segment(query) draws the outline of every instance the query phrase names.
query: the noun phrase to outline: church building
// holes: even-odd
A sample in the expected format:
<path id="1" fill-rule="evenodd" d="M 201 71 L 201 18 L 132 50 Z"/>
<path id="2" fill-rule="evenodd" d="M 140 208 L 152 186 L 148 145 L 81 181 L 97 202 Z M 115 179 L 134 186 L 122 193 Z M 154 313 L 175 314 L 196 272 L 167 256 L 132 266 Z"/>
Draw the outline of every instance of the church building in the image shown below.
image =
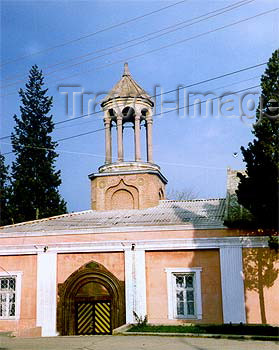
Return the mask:
<path id="1" fill-rule="evenodd" d="M 152 144 L 153 123 L 152 112 L 154 104 L 151 98 L 133 78 L 126 63 L 123 75 L 101 104 L 104 114 L 105 140 L 105 163 L 95 172 L 89 175 L 91 186 L 91 209 L 48 218 L 0 227 L 0 331 L 9 331 L 18 336 L 39 336 L 109 334 L 121 325 L 134 323 L 137 318 L 147 317 L 150 324 L 221 323 L 278 323 L 279 308 L 278 301 L 279 289 L 278 270 L 279 264 L 275 252 L 268 247 L 268 238 L 263 233 L 237 229 L 229 229 L 223 223 L 230 210 L 230 205 L 235 187 L 235 173 L 229 169 L 227 198 L 202 199 L 177 201 L 166 199 L 167 179 L 153 159 Z M 134 161 L 125 161 L 125 150 L 123 146 L 123 130 L 126 123 L 134 128 Z M 112 161 L 112 127 L 117 129 L 117 161 Z M 141 146 L 141 135 L 144 131 L 146 135 L 146 153 Z"/>

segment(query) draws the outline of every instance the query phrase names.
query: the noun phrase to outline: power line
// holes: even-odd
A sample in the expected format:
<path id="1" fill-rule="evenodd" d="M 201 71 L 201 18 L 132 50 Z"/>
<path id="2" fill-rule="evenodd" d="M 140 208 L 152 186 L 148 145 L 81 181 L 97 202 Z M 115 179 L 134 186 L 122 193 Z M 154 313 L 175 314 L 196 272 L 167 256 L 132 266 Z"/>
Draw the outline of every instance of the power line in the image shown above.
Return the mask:
<path id="1" fill-rule="evenodd" d="M 151 53 L 167 48 L 171 47 L 175 45 L 179 44 L 201 37 L 205 35 L 210 34 L 229 27 L 233 26 L 237 24 L 242 23 L 247 21 L 267 14 L 278 10 L 279 8 L 276 8 L 271 10 L 263 12 L 253 16 L 237 21 L 224 26 L 220 27 L 214 29 L 194 36 L 184 39 L 175 42 L 167 45 L 162 46 L 158 48 L 148 51 L 132 56 L 129 57 L 124 60 L 126 62 L 133 59 L 144 56 Z M 97 67 L 96 69 L 92 69 L 85 71 L 76 73 L 69 76 L 67 76 L 58 80 L 54 80 L 51 82 L 59 82 L 63 80 L 77 76 L 82 74 L 91 72 L 92 71 L 97 71 L 104 68 L 120 63 L 123 63 L 123 60 L 118 60 L 102 66 Z"/>
<path id="2" fill-rule="evenodd" d="M 64 138 L 57 140 L 57 142 L 65 141 L 66 140 L 71 139 L 82 136 L 94 133 L 105 130 L 107 128 L 99 128 L 101 129 L 97 129 L 92 131 L 87 132 L 72 136 Z"/>
<path id="3" fill-rule="evenodd" d="M 101 110 L 99 111 L 98 111 L 90 113 L 84 114 L 80 116 L 68 119 L 67 119 L 54 123 L 54 125 L 57 125 L 65 123 L 71 121 L 83 118 L 90 115 L 98 114 L 104 112 Z M 6 139 L 11 137 L 10 135 L 8 136 L 0 137 L 0 140 Z"/>
<path id="4" fill-rule="evenodd" d="M 103 111 L 101 110 L 99 111 L 98 111 L 90 113 L 84 114 L 80 116 L 68 119 L 67 119 L 54 123 L 54 125 L 64 124 L 64 123 L 75 120 L 83 118 L 90 115 L 94 115 L 96 114 L 103 113 Z"/>
<path id="5" fill-rule="evenodd" d="M 59 142 L 83 136 L 101 131 L 107 129 L 105 128 L 100 128 L 102 129 L 97 129 L 92 131 L 76 135 L 75 135 L 57 140 L 54 142 Z M 164 111 L 163 114 L 171 113 L 172 112 L 187 108 L 196 105 L 195 101 L 194 103 L 184 106 L 172 109 L 173 110 Z M 54 148 L 36 147 L 37 146 L 26 145 L 25 147 L 29 148 L 38 149 L 42 149 L 54 151 L 59 151 Z M 251 87 L 232 92 L 230 93 L 235 93 L 235 94 L 252 89 L 259 87 L 260 87 L 260 85 L 256 85 Z M 217 96 L 211 99 L 211 101 L 215 100 L 219 98 L 223 97 L 222 94 L 221 96 Z M 207 100 L 203 100 L 197 104 L 202 104 L 207 102 Z M 152 116 L 157 116 L 162 115 L 162 113 L 157 113 Z M 0 141 L 0 143 L 12 145 L 12 144 Z M 8 152 L 3 154 L 4 155 L 12 152 Z"/>
<path id="6" fill-rule="evenodd" d="M 71 127 L 74 127 L 86 124 L 95 122 L 99 122 L 99 119 L 90 120 L 92 119 L 84 121 L 82 121 L 82 122 L 70 125 L 66 125 L 59 127 L 55 128 L 55 131 Z"/>
<path id="7" fill-rule="evenodd" d="M 10 134 L 9 136 L 5 136 L 0 138 L 0 140 L 6 139 L 11 137 Z"/>
<path id="8" fill-rule="evenodd" d="M 195 105 L 197 103 L 193 103 L 191 104 L 177 108 L 171 110 L 165 111 L 164 110 L 163 114 L 170 113 L 174 111 L 179 110 L 190 107 Z M 260 85 L 255 85 L 257 86 L 254 86 L 247 88 L 232 92 L 230 93 L 234 93 L 236 94 L 245 91 L 255 88 L 260 87 Z M 215 100 L 219 98 L 223 97 L 222 94 L 221 96 L 217 96 L 211 99 L 211 101 Z M 162 115 L 162 113 L 157 113 L 153 115 L 153 117 L 156 116 Z M 200 102 L 197 104 L 201 104 L 207 102 L 207 100 L 204 100 Z"/>
<path id="9" fill-rule="evenodd" d="M 242 23 L 260 16 L 266 15 L 267 14 L 278 10 L 279 8 L 274 8 L 274 9 L 260 13 L 256 15 L 237 21 L 221 27 L 216 28 L 212 30 L 196 35 L 189 38 L 184 39 L 152 50 L 126 58 L 125 61 L 126 61 L 140 57 L 150 53 L 158 51 L 162 49 L 168 48 L 175 45 L 186 42 L 187 41 L 192 40 L 205 35 L 230 27 L 237 24 Z M 95 70 L 96 71 L 118 63 L 122 63 L 124 61 L 122 60 L 118 60 L 102 66 L 97 67 L 97 69 L 92 69 L 85 71 L 73 74 L 60 79 L 51 81 L 52 82 L 59 82 L 66 79 L 80 75 L 86 73 L 88 73 Z M 6 96 L 16 94 L 14 93 L 9 93 L 11 94 L 1 95 L 0 97 L 4 97 Z"/>
<path id="10" fill-rule="evenodd" d="M 70 40 L 65 42 L 45 49 L 35 52 L 31 54 L 25 55 L 12 60 L 7 61 L 1 64 L 0 67 L 4 66 L 8 64 L 13 63 L 26 58 L 32 56 L 48 52 L 56 49 L 79 41 L 96 35 L 115 28 L 135 21 L 146 17 L 159 12 L 187 1 L 188 0 L 182 0 L 180 1 L 150 12 L 130 19 L 110 26 L 99 30 L 94 32 L 80 37 L 75 39 Z"/>
<path id="11" fill-rule="evenodd" d="M 251 78 L 242 80 L 234 83 L 231 83 L 231 84 L 216 88 L 215 90 L 214 88 L 215 91 L 218 90 L 229 87 L 230 86 L 237 85 L 241 83 L 256 79 L 260 78 L 262 76 L 260 75 L 256 76 L 255 76 Z"/>
<path id="12" fill-rule="evenodd" d="M 201 81 L 187 85 L 183 86 L 179 86 L 179 87 L 175 89 L 169 90 L 161 94 L 157 94 L 150 97 L 155 97 L 173 92 L 183 89 L 191 87 L 211 81 L 219 79 L 225 77 L 235 74 L 251 69 L 259 67 L 264 65 L 268 63 L 266 62 L 263 63 L 255 65 L 242 69 L 221 75 L 216 77 L 211 78 Z"/>
<path id="13" fill-rule="evenodd" d="M 126 49 L 146 42 L 176 31 L 206 20 L 220 15 L 235 9 L 241 6 L 246 5 L 256 0 L 243 0 L 236 3 L 207 13 L 197 17 L 192 18 L 174 25 L 169 26 L 158 31 L 152 32 L 124 42 L 115 45 L 83 55 L 51 65 L 46 67 L 46 69 L 69 62 L 75 60 L 79 58 L 83 58 L 91 55 L 95 53 L 106 51 L 113 48 L 117 48 L 117 49 L 99 56 L 94 57 L 62 68 L 52 71 L 48 73 L 44 73 L 44 76 L 48 76 L 54 73 L 91 61 Z M 136 41 L 151 35 L 164 31 L 174 27 L 176 28 L 166 32 L 128 46 L 121 48 L 118 46 L 125 44 Z M 0 87 L 1 88 L 6 88 L 14 85 L 25 80 L 19 80 L 17 81 Z M 184 24 L 189 22 L 194 22 L 185 25 Z M 4 80 L 12 80 L 7 78 Z M 17 75 L 18 77 L 23 75 Z M 26 75 L 22 76 L 26 78 Z M 216 14 L 209 15 L 213 13 Z"/>
<path id="14" fill-rule="evenodd" d="M 214 91 L 218 90 L 232 86 L 240 84 L 244 82 L 245 82 L 260 78 L 262 76 L 260 75 L 256 75 L 258 76 L 254 76 L 254 77 L 242 80 L 229 84 L 225 85 L 221 87 L 215 88 Z M 95 120 L 90 120 L 84 121 L 80 123 L 76 124 L 63 126 L 59 128 L 55 128 L 55 131 L 63 129 L 67 127 L 74 127 L 86 124 L 95 122 L 99 122 L 99 119 L 93 119 Z M 165 93 L 154 95 L 157 96 L 162 95 L 170 92 L 168 90 L 167 92 L 163 92 Z M 181 87 L 177 88 L 180 89 L 180 88 Z"/>
<path id="15" fill-rule="evenodd" d="M 247 4 L 252 1 L 255 1 L 253 0 L 249 1 L 245 0 L 244 1 L 242 0 L 231 5 L 221 8 L 218 9 L 193 18 L 164 28 L 160 30 L 143 35 L 127 41 L 102 49 L 98 50 L 95 50 L 83 55 L 72 58 L 72 59 L 60 62 L 53 65 L 48 66 L 45 68 L 49 68 L 75 60 L 79 58 L 81 58 L 89 56 L 95 53 L 97 53 L 120 46 L 121 45 L 126 44 L 130 42 L 138 40 L 150 35 L 164 31 L 171 28 L 179 26 L 190 21 L 193 21 L 208 15 L 222 10 L 231 7 L 235 7 L 233 8 L 239 7 L 235 5 L 241 4 L 241 7 L 243 2 L 244 4 L 243 5 Z"/>
<path id="16" fill-rule="evenodd" d="M 197 165 L 188 164 L 184 163 L 173 163 L 161 161 L 159 159 L 158 163 L 163 165 L 178 166 L 188 167 L 195 168 L 214 169 L 212 170 L 227 170 L 227 168 L 207 166 Z"/>
<path id="17" fill-rule="evenodd" d="M 56 140 L 53 142 L 59 142 L 64 141 L 70 139 L 71 139 L 82 136 L 95 133 L 101 131 L 105 130 L 107 128 L 102 128 L 94 130 L 84 133 L 80 133 L 82 134 L 75 135 L 68 137 Z M 37 146 L 25 145 L 25 147 L 30 148 L 54 151 L 59 151 L 54 148 L 38 147 Z M 0 141 L 0 143 L 8 145 L 12 145 L 11 143 L 3 142 Z M 13 153 L 12 151 L 10 152 L 2 153 L 2 155 L 5 155 Z"/>
<path id="18" fill-rule="evenodd" d="M 79 152 L 71 151 L 60 149 L 45 148 L 39 147 L 32 147 L 38 149 L 43 149 L 51 151 L 53 151 L 53 150 L 58 152 L 61 153 L 71 154 L 80 155 L 92 156 L 102 158 L 105 156 L 103 155 L 90 153 L 84 152 Z M 2 154 L 3 155 L 5 155 L 13 153 L 12 150 L 11 152 L 7 152 Z M 12 145 L 9 143 L 5 143 L 3 144 Z"/>
<path id="19" fill-rule="evenodd" d="M 193 168 L 200 168 L 216 170 L 226 170 L 227 168 L 218 167 L 208 166 L 197 165 L 182 163 L 173 163 L 161 161 L 158 161 L 158 163 L 165 165 L 190 167 Z M 56 149 L 54 150 L 60 153 L 70 154 L 77 155 L 91 156 L 94 157 L 103 158 L 106 156 L 105 155 L 89 153 L 85 152 L 79 152 L 64 150 L 60 149 Z M 3 153 L 3 155 L 12 153 L 14 152 L 5 152 L 7 153 Z M 46 150 L 48 150 L 52 151 L 54 149 L 43 148 Z M 35 148 L 39 148 L 37 147 L 32 147 Z"/>
<path id="20" fill-rule="evenodd" d="M 244 82 L 245 82 L 260 78 L 262 76 L 260 75 L 256 75 L 258 76 L 254 76 L 254 77 L 242 80 L 229 84 L 219 87 L 214 89 L 214 91 L 218 90 L 232 86 L 240 84 Z M 96 120 L 88 120 L 77 124 L 71 125 L 63 126 L 60 128 L 55 128 L 55 132 L 57 130 L 60 130 L 67 127 L 73 127 L 82 125 L 94 122 L 98 122 L 100 120 L 96 119 L 98 120 L 94 119 Z M 160 96 L 168 93 L 171 91 L 166 91 L 166 92 L 152 96 L 150 97 Z M 182 88 L 180 87 L 179 87 L 176 91 Z M 182 87 L 185 88 L 187 87 Z M 67 119 L 66 121 L 68 121 Z"/>
<path id="21" fill-rule="evenodd" d="M 178 91 L 176 90 L 184 89 L 195 86 L 212 81 L 225 77 L 239 73 L 252 69 L 265 65 L 268 62 L 262 62 L 264 63 L 257 64 L 231 72 L 227 73 L 211 78 L 206 79 L 198 82 L 183 86 L 179 86 L 179 87 L 175 89 L 169 90 L 160 94 L 157 94 L 149 97 L 153 98 L 173 92 Z M 94 112 L 85 114 L 69 119 L 67 119 L 54 123 L 54 125 L 64 124 L 65 123 L 80 119 L 90 115 L 93 115 L 98 114 L 103 112 L 102 110 Z M 8 136 L 0 137 L 0 140 L 7 139 L 11 137 L 10 135 Z"/>

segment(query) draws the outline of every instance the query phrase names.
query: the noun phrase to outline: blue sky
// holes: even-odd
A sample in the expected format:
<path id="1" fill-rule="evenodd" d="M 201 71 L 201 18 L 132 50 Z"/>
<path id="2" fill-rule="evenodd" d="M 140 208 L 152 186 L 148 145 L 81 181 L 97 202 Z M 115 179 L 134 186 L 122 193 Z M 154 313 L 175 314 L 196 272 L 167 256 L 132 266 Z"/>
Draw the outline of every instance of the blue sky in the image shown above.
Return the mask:
<path id="1" fill-rule="evenodd" d="M 124 62 L 128 60 L 131 73 L 136 81 L 153 96 L 156 84 L 164 91 L 175 89 L 179 85 L 187 85 L 240 69 L 267 61 L 278 45 L 278 12 L 273 12 L 209 34 L 142 55 L 146 52 L 195 36 L 278 7 L 276 0 L 255 0 L 231 11 L 134 46 L 121 50 L 112 49 L 110 54 L 72 67 L 62 68 L 108 52 L 103 52 L 83 58 L 70 59 L 125 42 L 141 36 L 239 2 L 235 1 L 225 1 L 187 0 L 167 9 L 75 42 L 38 54 L 34 53 L 75 39 L 173 4 L 178 1 L 107 1 L 1 1 L 1 59 L 2 63 L 27 55 L 29 57 L 1 66 L 1 86 L 12 85 L 1 89 L 1 104 L 0 137 L 9 135 L 14 126 L 13 114 L 18 113 L 20 103 L 17 91 L 23 85 L 29 70 L 35 63 L 45 72 L 45 83 L 54 99 L 52 112 L 54 121 L 58 122 L 69 118 L 66 112 L 64 94 L 59 93 L 59 86 L 77 86 L 77 91 L 96 93 L 108 91 L 121 77 Z M 189 117 L 181 118 L 176 111 L 154 117 L 154 161 L 161 166 L 162 173 L 169 179 L 168 188 L 193 190 L 199 198 L 212 198 L 225 196 L 226 170 L 228 166 L 237 169 L 244 167 L 241 154 L 234 158 L 232 153 L 237 152 L 252 139 L 250 121 L 243 122 L 237 114 L 233 117 L 225 116 Z M 55 166 L 62 171 L 61 193 L 67 202 L 69 211 L 84 210 L 90 208 L 90 186 L 87 175 L 96 171 L 104 161 L 104 132 L 97 133 L 61 142 L 58 147 L 59 157 Z M 265 66 L 196 86 L 190 92 L 212 92 L 218 95 L 227 91 L 235 91 L 258 85 Z M 100 114 L 57 126 L 52 138 L 58 139 L 97 129 L 102 127 L 102 118 Z M 125 138 L 125 152 L 128 160 L 133 155 L 132 131 L 127 128 Z M 86 113 L 88 109 L 81 110 L 81 95 L 77 94 L 74 117 Z M 11 151 L 8 139 L 1 141 L 1 153 Z M 172 101 L 176 100 L 176 93 L 165 95 L 165 100 Z M 13 154 L 8 154 L 5 159 L 9 165 L 13 159 Z M 46 68 L 57 63 L 70 60 L 67 64 Z M 175 108 L 175 102 L 163 106 Z M 260 92 L 255 87 L 252 92 Z"/>

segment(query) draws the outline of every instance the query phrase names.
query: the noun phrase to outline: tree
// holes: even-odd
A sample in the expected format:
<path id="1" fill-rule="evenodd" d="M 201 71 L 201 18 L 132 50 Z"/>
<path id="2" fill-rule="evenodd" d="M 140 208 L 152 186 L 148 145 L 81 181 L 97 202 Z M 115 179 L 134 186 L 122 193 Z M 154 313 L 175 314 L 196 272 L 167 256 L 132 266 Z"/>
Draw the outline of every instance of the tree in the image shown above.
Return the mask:
<path id="1" fill-rule="evenodd" d="M 61 183 L 60 172 L 55 170 L 55 161 L 58 155 L 55 151 L 57 143 L 53 142 L 50 135 L 54 128 L 54 124 L 52 120 L 52 115 L 48 116 L 52 106 L 52 98 L 46 95 L 48 89 L 43 89 L 44 81 L 42 73 L 35 64 L 31 69 L 29 75 L 29 79 L 25 91 L 20 88 L 19 93 L 22 104 L 20 107 L 21 117 L 13 116 L 16 123 L 15 130 L 11 137 L 13 149 L 17 159 L 12 164 L 12 196 L 11 200 L 12 204 L 14 221 L 18 222 L 30 220 L 62 214 L 66 212 L 66 204 L 58 192 L 58 188 Z"/>
<path id="2" fill-rule="evenodd" d="M 5 160 L 4 156 L 0 153 L 0 226 L 6 225 L 10 223 L 11 223 L 10 218 L 9 202 L 10 192 L 10 179 L 8 173 L 8 166 L 5 166 Z"/>
<path id="3" fill-rule="evenodd" d="M 244 282 L 246 291 L 254 291 L 258 295 L 260 312 L 261 318 L 261 323 L 266 324 L 267 322 L 266 311 L 265 307 L 268 302 L 268 298 L 266 294 L 265 295 L 265 290 L 272 287 L 277 279 L 279 270 L 276 266 L 276 264 L 278 261 L 278 255 L 276 251 L 265 248 L 251 248 L 243 250 L 243 270 L 245 278 Z"/>
<path id="4" fill-rule="evenodd" d="M 266 70 L 261 79 L 261 86 L 262 92 L 259 105 L 256 114 L 256 123 L 254 124 L 252 133 L 255 135 L 255 139 L 249 143 L 247 148 L 241 147 L 241 149 L 246 166 L 246 175 L 239 173 L 236 175 L 241 179 L 237 191 L 236 191 L 239 203 L 249 210 L 253 216 L 254 223 L 257 227 L 278 230 L 278 197 L 279 183 L 278 179 L 279 163 L 279 94 L 279 83 L 278 79 L 279 73 L 279 50 L 276 50 L 268 62 Z"/>
<path id="5" fill-rule="evenodd" d="M 191 200 L 197 198 L 197 196 L 198 196 L 194 190 L 186 188 L 184 188 L 180 190 L 176 189 L 168 189 L 166 195 L 168 200 Z"/>

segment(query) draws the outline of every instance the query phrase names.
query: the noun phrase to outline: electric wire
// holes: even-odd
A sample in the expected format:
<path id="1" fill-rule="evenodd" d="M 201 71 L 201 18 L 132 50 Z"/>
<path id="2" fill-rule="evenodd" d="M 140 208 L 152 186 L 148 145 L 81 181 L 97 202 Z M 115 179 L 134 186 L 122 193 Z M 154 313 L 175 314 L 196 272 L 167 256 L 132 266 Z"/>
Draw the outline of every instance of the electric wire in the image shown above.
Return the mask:
<path id="1" fill-rule="evenodd" d="M 279 8 L 274 8 L 274 9 L 259 13 L 258 14 L 238 21 L 210 30 L 193 36 L 177 41 L 170 44 L 166 45 L 132 56 L 129 57 L 125 59 L 125 62 L 154 52 L 171 47 L 175 45 L 183 43 L 187 41 L 195 39 L 218 31 L 247 21 L 256 18 L 273 12 L 278 10 Z M 123 59 L 115 61 L 114 61 L 98 67 L 85 71 L 75 73 L 69 76 L 64 77 L 57 79 L 49 81 L 49 83 L 53 83 L 60 82 L 66 79 L 67 79 L 93 71 L 98 71 L 107 67 L 123 62 Z M 1 95 L 1 97 L 2 97 L 15 94 L 17 93 L 9 93 L 11 94 Z"/>
<path id="2" fill-rule="evenodd" d="M 169 90 L 162 93 L 151 96 L 149 97 L 153 98 L 173 92 L 178 91 L 176 90 L 184 89 L 195 86 L 212 81 L 225 77 L 239 73 L 246 71 L 251 69 L 260 67 L 266 64 L 268 62 L 265 62 L 258 64 L 247 67 L 231 72 L 227 73 L 211 78 L 210 78 L 184 86 L 179 86 L 178 88 Z M 73 118 L 67 119 L 54 123 L 54 125 L 64 124 L 65 123 L 80 119 L 90 115 L 93 115 L 98 114 L 104 112 L 101 110 L 81 115 Z M 11 137 L 9 134 L 8 136 L 6 136 L 0 137 L 0 140 L 7 139 Z"/>
<path id="3" fill-rule="evenodd" d="M 74 135 L 64 138 L 54 141 L 55 142 L 59 142 L 75 138 L 82 136 L 87 135 L 101 131 L 106 129 L 106 127 L 105 127 L 88 132 L 76 135 Z M 183 109 L 193 106 L 195 106 L 197 103 L 194 102 L 194 103 L 184 106 L 165 111 L 162 113 L 165 114 L 169 113 Z M 28 145 L 24 146 L 28 148 L 38 149 L 42 149 L 54 151 L 59 152 L 59 149 L 51 148 L 38 147 L 30 145 Z M 252 89 L 259 87 L 260 87 L 260 85 L 256 85 L 247 88 L 232 92 L 230 93 L 235 93 L 235 94 Z M 217 96 L 211 99 L 211 101 L 212 101 L 224 96 L 220 95 L 222 96 Z M 203 100 L 203 101 L 198 102 L 200 105 L 207 102 L 207 100 Z M 0 141 L 0 143 L 8 145 L 13 145 L 10 143 L 8 143 Z M 158 116 L 163 114 L 161 113 L 157 113 L 153 115 L 153 117 Z M 6 153 L 2 153 L 2 155 L 4 155 L 12 152 L 8 152 Z"/>
<path id="4" fill-rule="evenodd" d="M 238 85 L 244 82 L 250 81 L 255 79 L 259 79 L 261 76 L 262 75 L 258 75 L 247 79 L 242 80 L 229 84 L 219 87 L 214 89 L 214 91 L 220 90 L 231 86 Z M 61 127 L 55 128 L 55 131 L 63 129 L 69 127 L 74 127 L 91 123 L 95 123 L 100 121 L 100 119 L 96 119 L 92 120 L 87 120 L 80 123 L 75 124 L 71 125 L 65 125 Z M 161 93 L 164 94 L 166 94 L 165 93 Z M 165 92 L 167 93 L 169 92 Z"/>
<path id="5" fill-rule="evenodd" d="M 154 52 L 171 47 L 175 45 L 179 44 L 210 34 L 218 31 L 247 21 L 267 14 L 277 11 L 279 8 L 274 8 L 274 9 L 260 13 L 256 15 L 237 21 L 220 27 L 216 28 L 212 30 L 201 33 L 191 37 L 174 42 L 170 44 L 165 45 L 136 55 L 128 57 L 123 60 L 123 59 L 111 62 L 102 66 L 96 67 L 96 68 L 80 72 L 61 78 L 58 80 L 53 80 L 49 82 L 51 83 L 58 82 L 80 75 L 94 71 L 98 71 L 104 68 L 120 63 L 126 62 L 136 58 L 141 57 Z"/>
<path id="6" fill-rule="evenodd" d="M 206 20 L 220 15 L 235 9 L 241 6 L 246 5 L 256 0 L 243 1 L 237 2 L 237 3 L 212 11 L 202 15 L 179 23 L 174 25 L 169 26 L 158 31 L 152 32 L 136 38 L 114 45 L 110 47 L 88 53 L 84 55 L 78 56 L 69 60 L 66 60 L 56 64 L 45 67 L 45 69 L 69 62 L 74 60 L 78 58 L 83 58 L 92 55 L 92 54 L 108 50 L 112 48 L 117 48 L 117 49 L 99 56 L 94 57 L 59 69 L 49 72 L 44 72 L 44 76 L 48 76 L 57 72 L 74 67 L 81 64 L 101 58 L 105 56 L 113 54 L 134 46 L 142 44 L 146 42 L 176 31 Z M 173 27 L 179 27 L 153 37 L 119 49 L 119 45 L 123 45 L 154 34 L 159 33 Z M 0 87 L 1 89 L 9 87 L 14 85 L 25 80 L 17 80 L 17 81 Z M 207 15 L 217 12 L 222 11 L 218 13 L 210 16 Z M 181 26 L 183 23 L 193 22 L 192 23 Z M 12 80 L 11 78 L 7 78 L 4 80 Z M 197 21 L 193 21 L 200 18 L 203 18 Z M 17 75 L 16 77 L 23 75 Z M 27 77 L 25 75 L 22 77 Z"/>
<path id="7" fill-rule="evenodd" d="M 32 56 L 48 52 L 56 49 L 79 41 L 96 35 L 104 32 L 118 27 L 135 21 L 141 19 L 169 8 L 185 2 L 189 0 L 182 0 L 175 3 L 150 12 L 130 19 L 110 26 L 99 30 L 94 32 L 80 37 L 75 39 L 70 40 L 65 42 L 39 51 L 10 60 L 5 62 L 0 65 L 0 67 L 13 63 L 26 58 Z"/>

